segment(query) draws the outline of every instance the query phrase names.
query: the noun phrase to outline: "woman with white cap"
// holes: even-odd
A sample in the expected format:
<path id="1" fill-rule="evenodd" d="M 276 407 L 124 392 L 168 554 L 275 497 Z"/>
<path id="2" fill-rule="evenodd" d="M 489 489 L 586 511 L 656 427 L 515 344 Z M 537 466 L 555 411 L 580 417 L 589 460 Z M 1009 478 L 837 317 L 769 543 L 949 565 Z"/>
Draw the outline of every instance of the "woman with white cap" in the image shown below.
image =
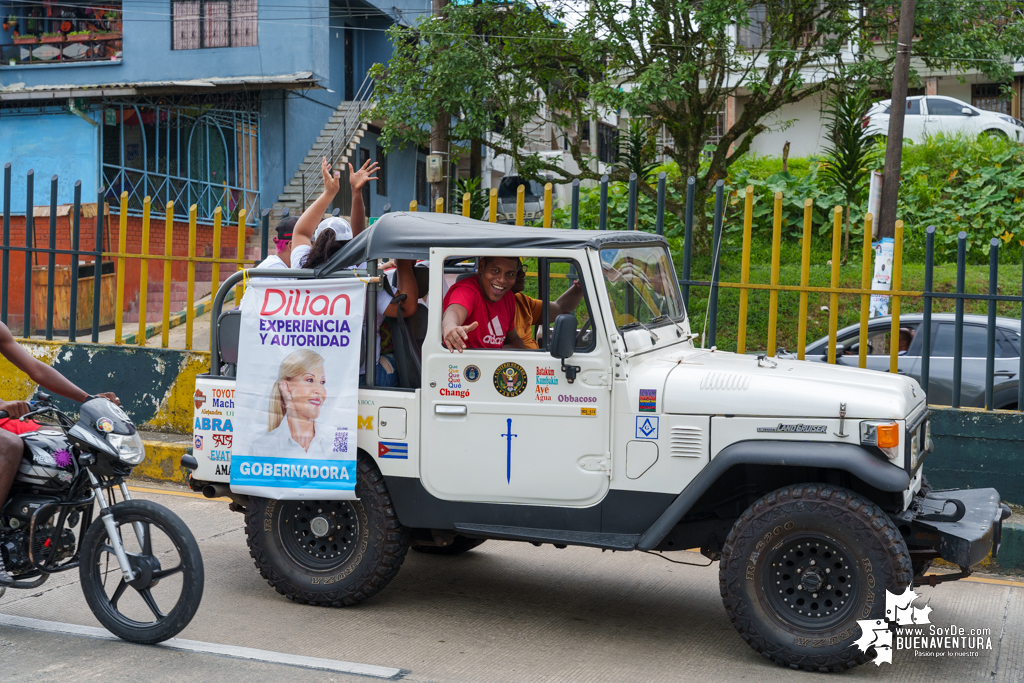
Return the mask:
<path id="1" fill-rule="evenodd" d="M 361 189 L 368 181 L 377 179 L 372 174 L 378 170 L 379 165 L 368 160 L 357 172 L 349 165 L 349 181 L 352 191 L 351 223 L 343 218 L 334 216 L 321 220 L 340 188 L 340 174 L 332 171 L 325 157 L 320 165 L 325 189 L 320 197 L 301 215 L 294 229 L 291 262 L 292 268 L 313 268 L 325 262 L 349 240 L 361 233 L 365 226 L 365 212 Z M 417 309 L 419 295 L 412 261 L 398 260 L 396 277 L 391 280 L 395 294 L 407 294 L 405 301 L 392 304 L 392 297 L 381 288 L 377 293 L 377 312 L 379 322 L 385 317 L 396 317 L 399 305 L 405 317 L 413 315 Z M 397 375 L 393 355 L 380 356 L 380 335 L 379 329 L 375 339 L 377 363 L 374 385 L 381 387 L 397 386 Z M 360 366 L 360 384 L 364 379 L 364 366 Z"/>

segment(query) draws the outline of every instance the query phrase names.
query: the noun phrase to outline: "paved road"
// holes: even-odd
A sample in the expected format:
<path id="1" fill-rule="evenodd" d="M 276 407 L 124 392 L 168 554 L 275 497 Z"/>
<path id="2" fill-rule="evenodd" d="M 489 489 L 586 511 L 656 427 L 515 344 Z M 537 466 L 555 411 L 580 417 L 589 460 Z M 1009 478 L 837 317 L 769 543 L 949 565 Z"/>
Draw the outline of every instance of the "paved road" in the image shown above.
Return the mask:
<path id="1" fill-rule="evenodd" d="M 314 608 L 290 603 L 262 581 L 247 554 L 241 515 L 229 512 L 225 504 L 185 496 L 136 492 L 136 497 L 153 499 L 177 511 L 200 540 L 207 574 L 204 601 L 194 621 L 179 637 L 191 640 L 402 669 L 404 680 L 445 682 L 482 681 L 823 681 L 820 675 L 788 671 L 765 662 L 744 644 L 728 622 L 718 595 L 717 565 L 703 568 L 680 566 L 649 555 L 489 541 L 474 552 L 453 559 L 410 553 L 399 575 L 385 591 L 361 606 L 343 609 Z M 250 661 L 0 625 L 0 677 L 6 682 L 118 679 L 157 681 L 354 681 L 363 677 L 261 661 Z M 981 650 L 978 657 L 916 657 L 912 651 L 896 651 L 893 665 L 868 664 L 842 676 L 843 680 L 1012 682 L 1024 680 L 1024 583 L 963 582 L 918 590 L 929 602 L 933 624 L 991 629 L 992 649 Z M 0 600 L 0 624 L 14 617 L 97 627 L 77 585 L 77 571 L 58 576 L 34 592 L 10 591 Z"/>

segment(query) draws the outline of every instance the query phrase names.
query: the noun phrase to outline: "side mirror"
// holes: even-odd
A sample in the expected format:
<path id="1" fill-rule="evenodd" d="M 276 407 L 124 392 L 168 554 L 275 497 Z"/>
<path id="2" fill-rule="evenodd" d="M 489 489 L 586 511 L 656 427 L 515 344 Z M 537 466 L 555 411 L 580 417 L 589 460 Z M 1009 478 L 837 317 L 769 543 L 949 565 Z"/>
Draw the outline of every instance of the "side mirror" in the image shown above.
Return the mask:
<path id="1" fill-rule="evenodd" d="M 963 107 L 961 111 L 963 115 L 971 116 L 975 115 L 975 111 L 968 107 Z"/>
<path id="2" fill-rule="evenodd" d="M 551 355 L 561 361 L 561 368 L 565 374 L 567 380 L 570 384 L 574 382 L 577 372 L 581 370 L 579 366 L 566 365 L 565 360 L 574 354 L 577 331 L 575 314 L 560 314 L 555 320 L 549 347 Z"/>
<path id="3" fill-rule="evenodd" d="M 836 343 L 836 356 L 837 360 L 844 355 L 845 351 L 845 345 L 841 343 Z M 823 362 L 828 362 L 828 349 L 827 345 L 822 354 L 821 358 Z"/>

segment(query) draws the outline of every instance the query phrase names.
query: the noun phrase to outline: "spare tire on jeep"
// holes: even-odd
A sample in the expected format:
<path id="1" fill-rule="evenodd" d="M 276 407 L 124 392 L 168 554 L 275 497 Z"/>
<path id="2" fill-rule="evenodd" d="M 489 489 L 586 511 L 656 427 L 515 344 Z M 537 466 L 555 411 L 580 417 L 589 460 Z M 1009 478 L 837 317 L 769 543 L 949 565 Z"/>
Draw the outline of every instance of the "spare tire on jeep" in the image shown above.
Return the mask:
<path id="1" fill-rule="evenodd" d="M 409 532 L 398 520 L 382 475 L 366 453 L 359 451 L 356 490 L 357 500 L 327 500 L 323 501 L 251 499 L 246 511 L 246 533 L 251 555 L 262 576 L 280 593 L 297 602 L 325 606 L 348 606 L 364 601 L 384 588 L 396 575 L 404 560 L 409 547 Z"/>
<path id="2" fill-rule="evenodd" d="M 720 568 L 720 590 L 726 610 L 737 631 L 753 649 L 782 666 L 822 672 L 846 670 L 872 659 L 872 650 L 861 652 L 854 642 L 862 635 L 858 620 L 885 618 L 885 589 L 901 594 L 913 579 L 908 546 L 891 520 L 878 506 L 846 489 L 822 484 L 799 484 L 781 488 L 758 499 L 738 518 L 723 547 Z"/>

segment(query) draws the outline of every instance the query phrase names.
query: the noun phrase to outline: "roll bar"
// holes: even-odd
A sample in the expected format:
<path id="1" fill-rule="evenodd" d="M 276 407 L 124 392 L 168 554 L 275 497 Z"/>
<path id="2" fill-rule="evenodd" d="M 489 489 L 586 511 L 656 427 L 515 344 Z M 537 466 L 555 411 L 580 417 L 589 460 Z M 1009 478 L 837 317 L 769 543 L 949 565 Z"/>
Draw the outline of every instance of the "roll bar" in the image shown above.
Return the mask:
<path id="1" fill-rule="evenodd" d="M 376 292 L 378 285 L 377 260 L 368 262 L 368 268 L 364 270 L 349 269 L 341 270 L 316 278 L 314 269 L 246 269 L 233 273 L 222 284 L 214 297 L 211 315 L 211 359 L 210 376 L 220 376 L 221 358 L 219 344 L 219 320 L 227 293 L 246 277 L 253 278 L 296 279 L 326 279 L 364 278 L 368 280 L 367 289 L 369 300 L 374 303 L 364 309 L 364 330 L 375 330 L 377 326 Z M 366 385 L 372 387 L 375 382 L 376 353 L 372 338 L 367 333 L 366 356 Z"/>

